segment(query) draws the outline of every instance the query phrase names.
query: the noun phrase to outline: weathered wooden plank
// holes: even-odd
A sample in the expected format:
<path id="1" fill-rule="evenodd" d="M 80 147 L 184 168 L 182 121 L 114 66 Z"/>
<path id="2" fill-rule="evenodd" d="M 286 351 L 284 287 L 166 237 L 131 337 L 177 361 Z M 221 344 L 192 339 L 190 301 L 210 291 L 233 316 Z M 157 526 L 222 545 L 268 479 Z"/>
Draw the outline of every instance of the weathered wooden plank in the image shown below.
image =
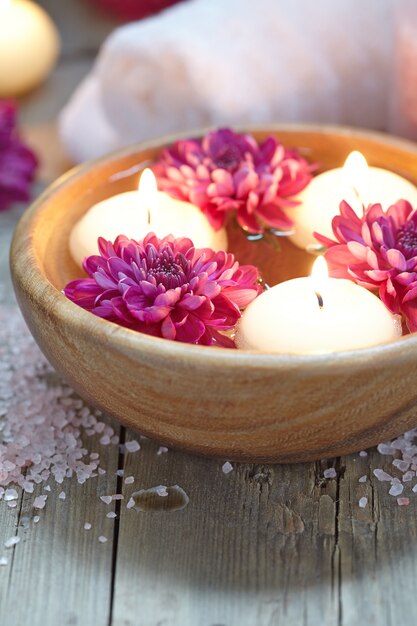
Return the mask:
<path id="1" fill-rule="evenodd" d="M 52 482 L 46 508 L 38 514 L 42 517 L 38 524 L 31 522 L 28 530 L 17 529 L 23 541 L 15 547 L 13 562 L 5 570 L 8 577 L 8 584 L 0 587 L 4 595 L 0 607 L 0 622 L 16 626 L 30 623 L 34 626 L 56 626 L 60 624 L 107 626 L 109 617 L 112 577 L 112 559 L 114 539 L 114 520 L 106 518 L 106 513 L 112 509 L 99 500 L 98 495 L 113 494 L 116 490 L 117 451 L 109 448 L 101 455 L 108 474 L 90 480 L 81 486 L 74 480 L 67 480 L 61 487 Z M 32 503 L 35 494 L 24 496 L 20 520 L 26 515 L 33 517 Z M 65 502 L 57 498 L 62 489 L 66 494 Z M 109 539 L 106 543 L 99 543 L 98 538 L 101 534 Z M 92 530 L 86 531 L 83 527 L 85 522 L 92 523 Z M 41 488 L 38 493 L 45 493 Z"/>
<path id="2" fill-rule="evenodd" d="M 330 624 L 338 622 L 338 572 L 333 569 L 335 537 L 335 486 L 331 483 L 316 484 L 314 465 L 272 466 L 239 465 L 230 475 L 223 475 L 221 463 L 172 451 L 160 456 L 156 455 L 157 445 L 146 440 L 141 451 L 126 457 L 125 475 L 136 475 L 135 485 L 124 486 L 125 503 L 133 491 L 158 485 L 181 485 L 190 497 L 190 503 L 183 511 L 139 512 L 122 507 L 121 511 L 117 558 L 113 621 L 114 626 L 155 626 L 159 623 L 172 626 L 224 624 L 228 626 L 268 626 L 276 624 Z"/>

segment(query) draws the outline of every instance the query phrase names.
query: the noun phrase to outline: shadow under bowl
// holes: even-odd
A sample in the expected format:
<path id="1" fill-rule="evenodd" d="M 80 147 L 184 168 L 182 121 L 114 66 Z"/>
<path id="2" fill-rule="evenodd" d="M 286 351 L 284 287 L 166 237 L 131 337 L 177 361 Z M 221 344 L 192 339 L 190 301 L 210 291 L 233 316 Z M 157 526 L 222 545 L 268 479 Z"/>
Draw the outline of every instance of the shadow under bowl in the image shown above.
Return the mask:
<path id="1" fill-rule="evenodd" d="M 71 259 L 68 247 L 69 234 L 77 221 L 93 204 L 107 197 L 136 187 L 139 171 L 151 163 L 163 147 L 175 138 L 149 144 L 134 146 L 72 170 L 51 186 L 26 212 L 17 226 L 11 249 L 11 270 L 17 298 L 28 326 L 46 357 L 83 398 L 116 417 L 123 423 L 170 446 L 205 455 L 243 461 L 286 462 L 313 460 L 357 451 L 393 437 L 417 424 L 417 335 L 408 335 L 394 342 L 362 350 L 321 355 L 277 355 L 188 345 L 152 337 L 125 329 L 82 310 L 64 297 L 60 291 L 68 281 L 80 276 L 80 270 Z M 288 147 L 297 147 L 310 161 L 319 162 L 322 170 L 342 165 L 348 153 L 355 149 L 363 152 L 369 163 L 395 171 L 417 184 L 417 146 L 382 134 L 339 127 L 281 126 L 249 129 L 260 140 L 273 133 Z M 313 258 L 283 238 L 280 253 L 264 242 L 249 242 L 237 227 L 229 225 L 229 248 L 242 263 L 256 264 L 269 284 L 309 274 Z"/>

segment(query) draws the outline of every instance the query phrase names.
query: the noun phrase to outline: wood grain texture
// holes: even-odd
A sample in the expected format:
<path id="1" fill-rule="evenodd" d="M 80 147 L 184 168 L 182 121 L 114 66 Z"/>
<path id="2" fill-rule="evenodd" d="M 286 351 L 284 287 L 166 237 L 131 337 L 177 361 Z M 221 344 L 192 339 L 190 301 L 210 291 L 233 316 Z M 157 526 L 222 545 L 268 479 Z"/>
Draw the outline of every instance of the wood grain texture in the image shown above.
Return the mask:
<path id="1" fill-rule="evenodd" d="M 105 197 L 136 186 L 139 169 L 154 159 L 164 142 L 156 143 L 128 149 L 77 169 L 51 188 L 26 212 L 17 229 L 11 252 L 12 270 L 17 297 L 28 325 L 47 357 L 83 397 L 131 426 L 168 444 L 202 454 L 245 460 L 291 462 L 337 455 L 367 447 L 402 432 L 413 425 L 417 392 L 417 335 L 410 335 L 392 343 L 357 351 L 324 355 L 278 355 L 191 346 L 135 333 L 97 318 L 72 304 L 59 292 L 67 281 L 81 274 L 69 255 L 68 238 L 73 225 L 92 204 Z M 374 133 L 327 127 L 276 127 L 253 131 L 260 140 L 274 131 L 287 146 L 299 148 L 323 169 L 339 165 L 353 148 L 362 150 L 370 164 L 386 166 L 417 183 L 417 150 L 414 145 Z M 264 243 L 249 243 L 239 230 L 230 226 L 230 248 L 241 262 L 255 262 L 270 285 L 298 274 L 307 275 L 312 259 L 285 240 L 280 254 Z"/>

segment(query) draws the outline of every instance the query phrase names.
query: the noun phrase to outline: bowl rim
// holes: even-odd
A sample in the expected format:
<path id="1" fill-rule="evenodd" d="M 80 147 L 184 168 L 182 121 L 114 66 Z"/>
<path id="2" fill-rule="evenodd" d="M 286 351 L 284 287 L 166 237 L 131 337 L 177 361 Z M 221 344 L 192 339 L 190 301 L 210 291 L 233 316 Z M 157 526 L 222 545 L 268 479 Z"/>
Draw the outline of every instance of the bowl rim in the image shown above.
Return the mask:
<path id="1" fill-rule="evenodd" d="M 417 355 L 417 333 L 403 336 L 392 341 L 366 348 L 318 354 L 293 354 L 267 353 L 254 350 L 232 350 L 227 348 L 203 346 L 172 341 L 131 330 L 100 318 L 79 307 L 64 296 L 44 275 L 29 236 L 29 243 L 23 251 L 19 248 L 19 263 L 15 262 L 19 239 L 28 237 L 46 201 L 57 192 L 96 166 L 136 154 L 148 149 L 161 148 L 180 139 L 201 136 L 214 128 L 204 128 L 170 135 L 143 142 L 136 143 L 73 167 L 50 184 L 28 207 L 17 224 L 10 249 L 10 262 L 13 279 L 35 291 L 40 300 L 55 300 L 54 312 L 66 323 L 74 327 L 83 326 L 85 331 L 96 335 L 99 330 L 108 345 L 150 353 L 154 356 L 187 359 L 190 367 L 203 364 L 214 367 L 232 367 L 236 369 L 285 370 L 302 367 L 306 374 L 309 370 L 318 374 L 331 366 L 335 371 L 351 368 L 353 360 L 357 366 L 366 366 L 377 361 L 391 361 L 395 363 L 415 359 Z M 368 139 L 417 154 L 417 144 L 382 132 L 355 128 L 347 126 L 311 124 L 261 124 L 235 127 L 237 132 L 257 133 L 304 132 L 345 135 L 350 138 Z M 32 271 L 19 271 L 24 266 Z"/>

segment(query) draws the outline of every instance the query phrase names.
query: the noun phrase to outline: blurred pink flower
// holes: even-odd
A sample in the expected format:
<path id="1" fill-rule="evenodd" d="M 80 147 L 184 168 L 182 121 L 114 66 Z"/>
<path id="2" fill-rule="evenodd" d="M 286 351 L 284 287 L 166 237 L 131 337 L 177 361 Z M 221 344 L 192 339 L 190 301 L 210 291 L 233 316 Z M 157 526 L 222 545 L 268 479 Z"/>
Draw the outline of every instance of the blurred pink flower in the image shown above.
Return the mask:
<path id="1" fill-rule="evenodd" d="M 266 227 L 286 231 L 294 224 L 281 208 L 297 204 L 291 198 L 303 189 L 311 180 L 312 167 L 294 150 L 288 150 L 272 136 L 260 144 L 249 134 L 235 134 L 230 128 L 209 132 L 203 139 L 178 141 L 171 147 L 163 151 L 158 162 L 153 167 L 160 188 L 176 198 L 186 200 L 200 207 L 216 230 L 224 224 L 226 212 L 237 211 L 237 220 L 241 227 L 251 233 L 261 233 Z"/>
<path id="2" fill-rule="evenodd" d="M 347 278 L 371 290 L 378 290 L 380 297 L 391 312 L 404 315 L 409 330 L 414 333 L 417 329 L 417 214 L 408 201 L 400 200 L 384 212 L 380 204 L 369 205 L 364 211 L 362 216 L 358 217 L 351 207 L 343 200 L 340 205 L 340 215 L 333 218 L 332 226 L 336 241 L 315 233 L 316 238 L 328 249 L 325 254 L 331 277 Z"/>
<path id="3" fill-rule="evenodd" d="M 21 141 L 15 129 L 16 125 L 17 110 L 15 105 L 9 101 L 0 101 L 0 211 L 6 210 L 13 203 L 19 201 L 27 201 L 29 198 L 29 190 L 38 164 L 37 159 L 33 152 Z"/>
<path id="4" fill-rule="evenodd" d="M 64 294 L 75 303 L 96 315 L 131 329 L 164 338 L 195 344 L 235 347 L 233 342 L 219 332 L 233 328 L 241 314 L 241 310 L 259 294 L 258 271 L 254 266 L 239 266 L 232 253 L 216 252 L 210 249 L 196 250 L 189 238 L 176 239 L 170 235 L 160 240 L 151 232 L 142 241 L 137 242 L 121 235 L 112 243 L 100 238 L 99 243 L 100 255 L 87 257 L 84 262 L 84 268 L 89 277 L 72 281 L 64 288 Z"/>

